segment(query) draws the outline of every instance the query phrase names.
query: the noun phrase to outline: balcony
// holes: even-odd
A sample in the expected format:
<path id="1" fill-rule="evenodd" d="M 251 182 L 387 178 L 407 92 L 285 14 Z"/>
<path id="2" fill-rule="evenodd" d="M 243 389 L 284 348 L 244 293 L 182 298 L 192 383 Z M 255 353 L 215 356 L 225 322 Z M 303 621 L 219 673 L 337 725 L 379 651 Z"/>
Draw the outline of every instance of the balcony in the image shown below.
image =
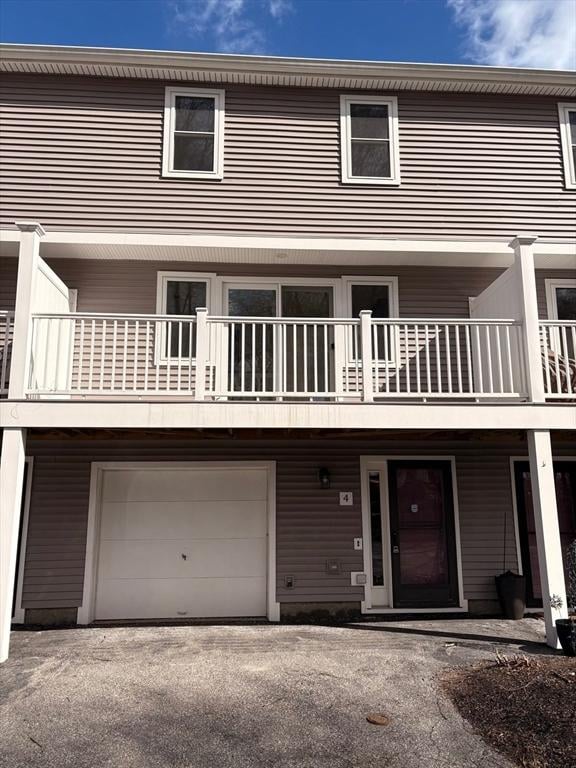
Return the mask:
<path id="1" fill-rule="evenodd" d="M 182 399 L 195 400 L 343 402 L 526 400 L 527 393 L 521 324 L 514 320 L 374 319 L 366 311 L 357 319 L 294 319 L 271 317 L 210 317 L 202 309 L 195 317 L 71 313 L 33 315 L 28 398 L 64 397 L 90 399 Z M 550 391 L 556 396 L 558 377 L 550 374 Z"/>

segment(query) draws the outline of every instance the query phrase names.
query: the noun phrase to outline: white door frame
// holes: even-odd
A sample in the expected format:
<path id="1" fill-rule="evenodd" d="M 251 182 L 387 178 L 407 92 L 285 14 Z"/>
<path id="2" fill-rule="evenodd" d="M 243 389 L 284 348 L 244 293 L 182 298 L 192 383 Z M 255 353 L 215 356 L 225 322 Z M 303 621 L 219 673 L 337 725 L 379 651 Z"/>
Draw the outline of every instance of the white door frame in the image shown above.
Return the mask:
<path id="1" fill-rule="evenodd" d="M 26 551 L 30 510 L 33 467 L 34 460 L 33 457 L 26 457 L 25 462 L 27 470 L 25 487 L 23 489 L 23 499 L 21 529 L 21 535 L 19 547 L 18 571 L 16 575 L 14 613 L 12 620 L 12 624 L 23 624 L 25 620 L 25 610 L 22 606 L 22 599 L 25 567 Z"/>
<path id="2" fill-rule="evenodd" d="M 464 596 L 460 529 L 456 465 L 455 455 L 388 455 L 360 456 L 362 522 L 364 571 L 366 578 L 364 589 L 365 596 L 361 608 L 363 613 L 404 613 L 408 614 L 425 613 L 448 613 L 467 612 L 468 602 Z M 453 607 L 433 608 L 395 608 L 393 601 L 392 578 L 392 565 L 389 548 L 383 545 L 383 551 L 385 578 L 385 587 L 372 588 L 372 557 L 368 471 L 380 471 L 385 482 L 381 482 L 381 508 L 383 541 L 389 541 L 389 523 L 390 519 L 388 477 L 388 461 L 402 461 L 442 461 L 450 463 L 452 488 L 458 589 L 458 605 Z M 383 590 L 388 604 L 378 606 L 374 590 Z"/>
<path id="3" fill-rule="evenodd" d="M 280 605 L 276 599 L 276 461 L 192 461 L 188 462 L 176 461 L 119 461 L 117 462 L 91 462 L 91 472 L 84 582 L 82 605 L 78 609 L 77 624 L 90 624 L 94 619 L 95 595 L 96 591 L 101 510 L 101 490 L 104 471 L 140 469 L 158 470 L 163 469 L 177 470 L 204 469 L 263 469 L 267 471 L 267 503 L 268 507 L 267 544 L 267 617 L 269 621 L 280 621 Z"/>

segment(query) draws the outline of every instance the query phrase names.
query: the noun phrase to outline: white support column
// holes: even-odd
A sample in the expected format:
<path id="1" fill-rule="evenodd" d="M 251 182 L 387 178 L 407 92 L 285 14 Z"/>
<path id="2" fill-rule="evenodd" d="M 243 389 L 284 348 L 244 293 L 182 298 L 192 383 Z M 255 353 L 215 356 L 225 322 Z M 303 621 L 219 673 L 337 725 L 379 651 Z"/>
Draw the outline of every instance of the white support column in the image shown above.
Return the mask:
<path id="1" fill-rule="evenodd" d="M 527 389 L 531 402 L 545 402 L 545 397 L 541 350 L 534 259 L 532 246 L 538 237 L 530 235 L 517 235 L 509 244 L 515 254 L 514 268 L 517 273 L 521 319 L 523 323 L 524 357 L 526 367 Z"/>
<path id="2" fill-rule="evenodd" d="M 32 329 L 32 323 L 31 314 L 36 276 L 38 267 L 40 239 L 45 233 L 41 225 L 36 222 L 19 221 L 15 223 L 21 231 L 20 239 L 16 298 L 9 386 L 8 399 L 22 399 L 25 395 L 28 383 Z"/>
<path id="3" fill-rule="evenodd" d="M 547 642 L 553 648 L 559 647 L 554 620 L 567 617 L 566 592 L 555 487 L 551 441 L 549 430 L 531 430 L 527 432 L 528 440 L 531 482 L 539 568 Z"/>
<path id="4" fill-rule="evenodd" d="M 18 536 L 22 502 L 25 455 L 26 431 L 18 429 L 5 429 L 3 433 L 1 458 L 0 459 L 0 662 L 6 661 L 8 655 L 17 553 Z"/>

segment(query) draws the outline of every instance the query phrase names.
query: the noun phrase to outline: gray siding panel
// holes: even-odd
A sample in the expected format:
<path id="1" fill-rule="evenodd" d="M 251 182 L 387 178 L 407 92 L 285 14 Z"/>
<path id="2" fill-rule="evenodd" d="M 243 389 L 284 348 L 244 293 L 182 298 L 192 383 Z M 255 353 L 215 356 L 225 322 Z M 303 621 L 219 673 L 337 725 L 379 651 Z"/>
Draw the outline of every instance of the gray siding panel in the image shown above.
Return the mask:
<path id="1" fill-rule="evenodd" d="M 10 227 L 17 218 L 36 218 L 49 227 L 144 230 L 251 232 L 352 235 L 508 237 L 519 231 L 533 231 L 542 236 L 573 237 L 576 230 L 576 193 L 564 189 L 556 98 L 401 92 L 398 96 L 402 183 L 399 187 L 353 186 L 340 184 L 339 94 L 337 90 L 226 86 L 225 178 L 221 183 L 161 177 L 162 122 L 164 91 L 163 83 L 133 80 L 14 75 L 4 75 L 1 92 L 3 209 L 3 224 Z"/>
<path id="2" fill-rule="evenodd" d="M 129 439 L 119 433 L 106 441 L 97 436 L 63 440 L 29 438 L 28 453 L 35 456 L 23 599 L 25 608 L 72 607 L 81 605 L 91 461 L 186 460 L 275 460 L 277 464 L 277 592 L 280 602 L 332 602 L 360 600 L 361 589 L 350 586 L 349 571 L 362 569 L 362 553 L 353 549 L 353 537 L 361 536 L 360 455 L 455 455 L 459 508 L 465 595 L 468 599 L 495 600 L 493 577 L 505 568 L 516 568 L 516 548 L 512 510 L 509 458 L 513 454 L 526 455 L 526 445 L 512 440 L 438 440 L 427 436 L 366 438 L 361 440 L 343 436 L 320 440 L 291 439 L 273 440 L 237 438 L 200 439 L 196 436 L 160 435 Z M 329 467 L 333 482 L 330 490 L 319 489 L 317 475 L 319 464 Z M 339 491 L 353 491 L 353 507 L 338 506 Z M 327 559 L 338 559 L 341 575 L 326 575 Z M 295 589 L 287 590 L 283 584 L 287 574 L 295 577 Z M 576 444 L 559 449 L 576 456 Z"/>

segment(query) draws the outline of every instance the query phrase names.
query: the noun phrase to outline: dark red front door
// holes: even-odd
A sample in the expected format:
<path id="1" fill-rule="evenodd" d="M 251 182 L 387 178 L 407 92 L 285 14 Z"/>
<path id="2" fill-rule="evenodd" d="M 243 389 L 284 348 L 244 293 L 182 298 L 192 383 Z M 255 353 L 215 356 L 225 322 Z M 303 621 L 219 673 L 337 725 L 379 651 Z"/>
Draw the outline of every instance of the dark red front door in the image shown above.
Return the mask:
<path id="1" fill-rule="evenodd" d="M 421 460 L 389 461 L 390 523 L 394 602 L 395 607 L 450 607 L 458 604 L 458 589 L 451 466 L 449 462 Z"/>

